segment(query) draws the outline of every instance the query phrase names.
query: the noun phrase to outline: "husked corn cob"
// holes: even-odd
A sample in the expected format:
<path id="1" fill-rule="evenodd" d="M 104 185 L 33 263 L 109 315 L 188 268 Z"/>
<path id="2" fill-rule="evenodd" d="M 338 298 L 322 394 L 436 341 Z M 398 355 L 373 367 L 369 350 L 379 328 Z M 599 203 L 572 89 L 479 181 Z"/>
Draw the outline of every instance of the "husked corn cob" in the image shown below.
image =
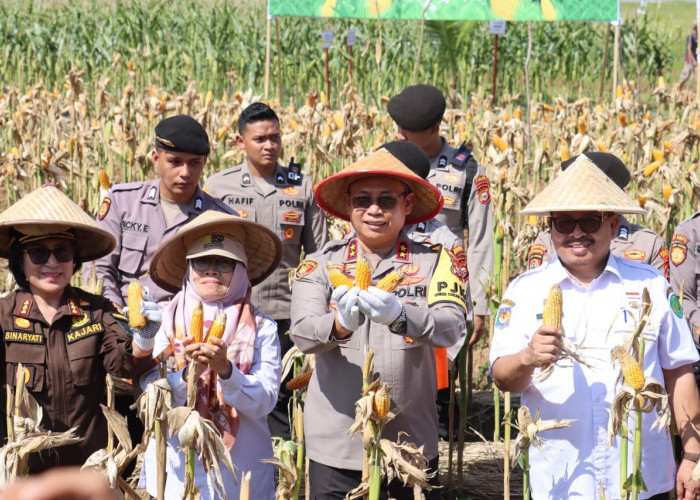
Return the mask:
<path id="1" fill-rule="evenodd" d="M 514 117 L 519 120 L 523 119 L 522 118 L 522 110 L 521 108 L 517 108 L 514 113 Z"/>
<path id="2" fill-rule="evenodd" d="M 557 328 L 562 328 L 562 292 L 559 284 L 554 284 L 550 289 L 549 294 L 545 302 L 542 318 L 543 322 L 543 325 L 549 326 L 553 326 Z"/>
<path id="3" fill-rule="evenodd" d="M 494 135 L 492 142 L 501 152 L 505 152 L 508 148 L 509 147 L 507 143 L 498 135 Z"/>
<path id="4" fill-rule="evenodd" d="M 582 119 L 584 118 L 579 118 L 577 122 L 577 126 L 579 134 L 583 135 L 586 134 L 587 129 L 585 120 Z"/>
<path id="5" fill-rule="evenodd" d="M 391 402 L 389 385 L 385 383 L 380 386 L 380 388 L 374 393 L 373 397 L 372 404 L 374 416 L 378 419 L 382 419 L 386 417 L 389 411 Z"/>
<path id="6" fill-rule="evenodd" d="M 307 370 L 293 378 L 286 383 L 286 388 L 291 391 L 298 390 L 306 388 L 309 384 L 310 379 L 313 373 L 313 370 Z"/>
<path id="7" fill-rule="evenodd" d="M 560 158 L 562 162 L 565 161 L 569 160 L 571 156 L 569 146 L 565 143 L 562 140 Z"/>
<path id="8" fill-rule="evenodd" d="M 101 187 L 106 190 L 109 190 L 111 187 L 111 183 L 108 174 L 103 170 L 99 170 L 98 175 L 99 182 Z"/>
<path id="9" fill-rule="evenodd" d="M 399 270 L 400 271 L 393 271 L 381 279 L 375 286 L 380 289 L 387 292 L 392 292 L 399 284 L 403 280 L 404 276 L 403 271 Z"/>
<path id="10" fill-rule="evenodd" d="M 138 280 L 133 280 L 128 287 L 128 314 L 131 327 L 141 329 L 146 325 L 147 319 L 140 313 L 142 296 L 142 286 Z"/>
<path id="11" fill-rule="evenodd" d="M 210 327 L 206 337 L 205 343 L 208 344 L 213 345 L 212 338 L 221 338 L 224 332 L 225 327 L 227 318 L 226 313 L 221 313 L 215 320 Z"/>
<path id="12" fill-rule="evenodd" d="M 371 271 L 369 262 L 363 254 L 358 260 L 356 265 L 355 280 L 355 286 L 359 287 L 362 290 L 367 290 L 371 283 Z"/>
<path id="13" fill-rule="evenodd" d="M 199 300 L 194 309 L 191 320 L 190 333 L 193 338 L 193 343 L 198 343 L 202 342 L 203 334 L 203 304 Z"/>
<path id="14" fill-rule="evenodd" d="M 620 113 L 618 116 L 619 122 L 622 127 L 624 127 L 627 125 L 627 121 L 625 113 Z"/>
<path id="15" fill-rule="evenodd" d="M 666 184 L 663 187 L 663 195 L 666 201 L 669 202 L 673 191 L 672 185 Z"/>
<path id="16" fill-rule="evenodd" d="M 653 149 L 652 152 L 652 156 L 655 162 L 656 161 L 657 161 L 661 164 L 665 163 L 665 160 L 663 151 L 657 149 Z"/>
<path id="17" fill-rule="evenodd" d="M 653 161 L 653 162 L 646 166 L 644 169 L 643 173 L 645 177 L 649 177 L 650 176 L 661 166 L 661 162 L 657 161 Z"/>
<path id="18" fill-rule="evenodd" d="M 329 279 L 334 288 L 344 285 L 348 286 L 348 288 L 352 288 L 354 285 L 352 280 L 338 269 L 327 263 L 327 267 Z"/>
<path id="19" fill-rule="evenodd" d="M 618 361 L 620 365 L 624 379 L 624 383 L 637 392 L 644 386 L 644 374 L 638 362 L 630 353 L 620 346 L 615 346 L 611 352 L 611 359 Z"/>

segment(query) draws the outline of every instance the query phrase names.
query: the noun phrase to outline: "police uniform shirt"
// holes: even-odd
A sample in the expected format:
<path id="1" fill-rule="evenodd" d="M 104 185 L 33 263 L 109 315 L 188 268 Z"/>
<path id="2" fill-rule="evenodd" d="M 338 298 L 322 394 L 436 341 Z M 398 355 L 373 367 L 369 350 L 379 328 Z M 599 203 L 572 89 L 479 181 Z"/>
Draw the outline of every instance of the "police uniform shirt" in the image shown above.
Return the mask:
<path id="1" fill-rule="evenodd" d="M 676 292 L 684 298 L 682 303 L 684 314 L 696 339 L 696 343 L 700 344 L 697 337 L 700 324 L 700 211 L 681 222 L 677 227 L 671 241 L 670 248 L 670 282 Z"/>
<path id="2" fill-rule="evenodd" d="M 324 213 L 319 209 L 314 199 L 311 179 L 305 175 L 297 174 L 298 178 L 284 166 L 277 165 L 273 177 L 268 179 L 258 179 L 254 178 L 246 162 L 213 175 L 206 181 L 205 188 L 214 196 L 220 199 L 229 207 L 237 211 L 240 216 L 264 225 L 277 234 L 282 241 L 284 254 L 279 267 L 265 280 L 253 288 L 251 301 L 267 315 L 275 319 L 289 319 L 290 314 L 291 296 L 289 281 L 289 271 L 294 269 L 298 265 L 302 251 L 307 255 L 320 249 L 327 240 L 326 221 Z"/>

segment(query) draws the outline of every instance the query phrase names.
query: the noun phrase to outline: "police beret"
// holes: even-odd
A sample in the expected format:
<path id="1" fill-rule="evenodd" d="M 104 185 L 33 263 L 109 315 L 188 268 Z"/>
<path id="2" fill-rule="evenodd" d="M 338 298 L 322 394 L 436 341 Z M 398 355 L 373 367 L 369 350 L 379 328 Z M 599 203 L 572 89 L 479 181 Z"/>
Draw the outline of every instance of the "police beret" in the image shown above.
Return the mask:
<path id="1" fill-rule="evenodd" d="M 155 128 L 155 139 L 156 147 L 171 151 L 188 153 L 200 155 L 208 155 L 210 151 L 209 141 L 207 133 L 200 123 L 192 117 L 185 115 L 177 115 L 172 117 L 161 120 Z"/>
<path id="2" fill-rule="evenodd" d="M 420 177 L 426 179 L 430 170 L 430 163 L 429 159 L 423 150 L 418 146 L 413 143 L 406 141 L 393 141 L 382 145 L 377 149 L 385 149 Z"/>
<path id="3" fill-rule="evenodd" d="M 588 158 L 612 180 L 616 185 L 622 189 L 626 187 L 630 180 L 630 172 L 619 158 L 612 154 L 604 152 L 589 152 L 584 154 Z M 575 156 L 561 163 L 561 169 L 565 170 L 579 157 Z"/>
<path id="4" fill-rule="evenodd" d="M 388 112 L 397 125 L 411 131 L 421 131 L 426 130 L 439 123 L 443 116 L 446 106 L 446 101 L 441 91 L 431 85 L 419 84 L 407 87 L 400 93 L 390 99 L 387 105 Z"/>

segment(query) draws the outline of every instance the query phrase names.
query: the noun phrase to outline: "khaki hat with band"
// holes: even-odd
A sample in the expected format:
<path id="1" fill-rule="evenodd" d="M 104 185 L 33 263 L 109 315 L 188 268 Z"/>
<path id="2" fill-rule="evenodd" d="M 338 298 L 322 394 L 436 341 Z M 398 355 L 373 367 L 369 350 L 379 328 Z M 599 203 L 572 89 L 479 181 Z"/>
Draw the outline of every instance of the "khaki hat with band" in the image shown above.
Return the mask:
<path id="1" fill-rule="evenodd" d="M 647 211 L 640 207 L 638 203 L 630 197 L 592 161 L 584 155 L 579 155 L 575 162 L 564 171 L 527 204 L 519 213 L 523 215 L 537 215 L 546 216 L 554 212 L 591 211 L 630 214 L 643 214 Z"/>
<path id="2" fill-rule="evenodd" d="M 429 220 L 439 213 L 444 203 L 444 199 L 440 191 L 415 173 L 388 151 L 384 149 L 380 149 L 366 156 L 335 174 L 325 179 L 319 183 L 315 191 L 315 197 L 319 206 L 331 214 L 344 220 L 351 220 L 346 210 L 344 196 L 348 191 L 349 185 L 353 182 L 363 178 L 384 177 L 401 181 L 408 185 L 414 194 L 414 204 L 412 212 L 406 216 L 405 225 L 409 225 Z"/>
<path id="3" fill-rule="evenodd" d="M 116 243 L 113 235 L 99 227 L 97 222 L 55 186 L 48 184 L 33 191 L 0 213 L 0 257 L 9 258 L 10 246 L 16 241 L 22 244 L 49 238 L 64 238 L 74 240 L 82 261 L 91 261 L 108 254 L 114 249 Z"/>
<path id="4" fill-rule="evenodd" d="M 245 263 L 251 284 L 256 285 L 269 276 L 278 266 L 282 258 L 282 244 L 280 239 L 270 230 L 261 224 L 230 214 L 209 210 L 187 223 L 175 234 L 157 248 L 150 261 L 150 273 L 153 280 L 161 287 L 172 292 L 179 291 L 186 272 L 188 259 L 209 255 L 218 255 Z"/>

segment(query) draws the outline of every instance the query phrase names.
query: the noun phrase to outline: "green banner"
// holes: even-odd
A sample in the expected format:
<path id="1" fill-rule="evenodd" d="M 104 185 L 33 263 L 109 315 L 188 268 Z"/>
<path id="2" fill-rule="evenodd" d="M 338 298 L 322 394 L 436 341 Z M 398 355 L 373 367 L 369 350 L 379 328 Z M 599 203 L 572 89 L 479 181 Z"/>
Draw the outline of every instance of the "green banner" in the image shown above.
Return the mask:
<path id="1" fill-rule="evenodd" d="M 426 20 L 455 20 L 562 21 L 573 20 L 606 21 L 616 20 L 618 0 L 431 0 L 425 14 Z M 327 17 L 340 18 L 374 18 L 378 16 L 383 19 L 408 19 L 421 20 L 427 0 L 269 0 L 269 14 L 276 16 Z"/>

